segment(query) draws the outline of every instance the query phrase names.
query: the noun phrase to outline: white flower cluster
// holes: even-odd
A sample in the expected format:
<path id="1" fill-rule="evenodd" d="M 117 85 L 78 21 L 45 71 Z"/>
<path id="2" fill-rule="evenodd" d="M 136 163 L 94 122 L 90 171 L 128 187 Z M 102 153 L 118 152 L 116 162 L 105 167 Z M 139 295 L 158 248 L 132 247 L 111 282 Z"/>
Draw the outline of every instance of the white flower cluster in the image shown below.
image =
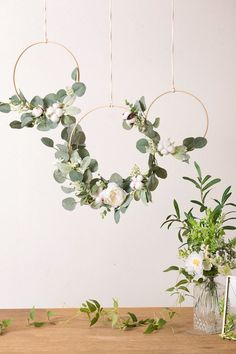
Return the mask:
<path id="1" fill-rule="evenodd" d="M 62 110 L 62 105 L 59 103 L 53 103 L 53 105 L 47 108 L 46 113 L 47 117 L 53 122 L 56 123 L 58 123 L 60 119 L 64 114 L 65 113 L 63 109 Z M 34 107 L 32 111 L 32 115 L 36 118 L 38 118 L 44 113 L 44 109 L 40 107 Z"/>
<path id="2" fill-rule="evenodd" d="M 133 176 L 131 179 L 131 181 L 130 185 L 131 189 L 136 190 L 140 190 L 142 189 L 144 185 L 143 180 L 143 176 L 141 175 L 136 175 L 138 176 Z"/>
<path id="3" fill-rule="evenodd" d="M 174 154 L 176 149 L 176 145 L 174 141 L 169 138 L 165 141 L 161 140 L 158 145 L 158 151 L 163 155 Z"/>
<path id="4" fill-rule="evenodd" d="M 54 103 L 53 105 L 48 108 L 47 107 L 46 114 L 51 121 L 56 123 L 59 122 L 60 118 L 64 115 L 64 111 L 60 103 Z"/>

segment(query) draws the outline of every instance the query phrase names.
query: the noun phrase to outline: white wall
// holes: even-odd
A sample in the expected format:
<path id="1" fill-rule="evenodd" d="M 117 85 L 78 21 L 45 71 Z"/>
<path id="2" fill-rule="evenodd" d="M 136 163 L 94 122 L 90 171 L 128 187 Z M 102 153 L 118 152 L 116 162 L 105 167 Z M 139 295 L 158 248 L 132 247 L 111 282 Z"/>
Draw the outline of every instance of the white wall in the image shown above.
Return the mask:
<path id="1" fill-rule="evenodd" d="M 0 263 L 1 285 L 0 308 L 33 306 L 44 307 L 79 306 L 85 298 L 96 298 L 106 306 L 111 305 L 111 297 L 118 297 L 122 306 L 150 306 L 173 305 L 176 301 L 165 293 L 165 289 L 174 283 L 175 275 L 161 272 L 169 265 L 177 263 L 177 240 L 176 231 L 160 230 L 160 225 L 172 208 L 173 197 L 187 207 L 187 201 L 196 196 L 196 192 L 180 177 L 193 174 L 193 161 L 197 159 L 205 172 L 224 179 L 218 192 L 231 183 L 236 190 L 235 149 L 236 107 L 235 102 L 236 78 L 236 24 L 235 20 L 236 2 L 232 0 L 176 0 L 176 88 L 192 91 L 202 99 L 208 108 L 210 117 L 209 144 L 206 149 L 194 152 L 189 166 L 171 158 L 162 159 L 162 165 L 167 168 L 169 176 L 154 194 L 154 203 L 146 207 L 139 203 L 133 205 L 118 226 L 114 224 L 112 214 L 103 221 L 97 212 L 84 207 L 70 213 L 62 209 L 61 200 L 64 195 L 52 177 L 54 159 L 52 151 L 43 146 L 40 141 L 41 133 L 36 130 L 25 129 L 21 131 L 11 130 L 8 125 L 15 115 L 1 115 L 0 125 L 1 171 L 0 177 L 1 195 L 0 225 L 1 229 Z M 116 104 L 122 104 L 125 98 L 133 101 L 144 94 L 148 103 L 156 96 L 170 87 L 170 0 L 114 0 L 114 95 Z M 78 57 L 81 69 L 81 78 L 87 85 L 87 94 L 77 102 L 84 111 L 109 101 L 109 77 L 108 0 L 48 0 L 48 29 L 49 39 L 63 43 Z M 43 0 L 0 0 L 1 9 L 0 34 L 1 51 L 0 62 L 0 98 L 5 100 L 14 93 L 12 82 L 12 70 L 18 54 L 27 44 L 43 39 Z M 145 165 L 146 159 L 135 148 L 136 135 L 123 131 L 121 127 L 121 111 L 108 112 L 104 111 L 90 116 L 83 125 L 87 133 L 89 150 L 99 160 L 103 176 L 116 171 L 126 176 L 135 162 Z M 36 48 L 26 55 L 19 66 L 18 85 L 30 99 L 35 93 L 44 94 L 70 83 L 69 74 L 74 65 L 63 51 L 49 47 Z M 179 140 L 188 135 L 200 135 L 204 129 L 204 116 L 200 106 L 190 98 L 176 95 L 164 98 L 151 112 L 162 117 L 162 134 Z M 59 130 L 48 134 L 59 141 Z"/>

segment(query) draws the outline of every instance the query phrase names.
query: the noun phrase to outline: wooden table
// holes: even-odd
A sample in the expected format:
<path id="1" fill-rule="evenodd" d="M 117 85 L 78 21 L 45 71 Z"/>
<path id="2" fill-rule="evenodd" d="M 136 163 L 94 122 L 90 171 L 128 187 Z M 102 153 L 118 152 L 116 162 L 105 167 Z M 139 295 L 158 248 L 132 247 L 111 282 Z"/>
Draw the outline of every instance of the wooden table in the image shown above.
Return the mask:
<path id="1" fill-rule="evenodd" d="M 101 322 L 90 329 L 86 316 L 83 314 L 66 324 L 60 323 L 46 327 L 38 328 L 27 327 L 27 318 L 29 310 L 0 310 L 0 319 L 11 318 L 13 322 L 7 333 L 0 337 L 0 353 L 5 354 L 41 354 L 45 353 L 52 354 L 75 354 L 79 353 L 88 354 L 191 354 L 236 354 L 236 342 L 223 340 L 217 335 L 204 335 L 197 333 L 192 330 L 192 308 L 175 309 L 178 314 L 165 328 L 152 334 L 146 335 L 143 334 L 143 328 L 125 331 L 110 328 L 110 324 Z M 121 312 L 131 311 L 141 317 L 145 317 L 152 316 L 159 311 L 157 308 L 135 308 L 131 309 L 123 308 Z M 56 309 L 55 311 L 61 319 L 66 319 L 74 315 L 76 310 L 70 309 Z M 37 310 L 39 320 L 45 319 L 45 310 Z"/>

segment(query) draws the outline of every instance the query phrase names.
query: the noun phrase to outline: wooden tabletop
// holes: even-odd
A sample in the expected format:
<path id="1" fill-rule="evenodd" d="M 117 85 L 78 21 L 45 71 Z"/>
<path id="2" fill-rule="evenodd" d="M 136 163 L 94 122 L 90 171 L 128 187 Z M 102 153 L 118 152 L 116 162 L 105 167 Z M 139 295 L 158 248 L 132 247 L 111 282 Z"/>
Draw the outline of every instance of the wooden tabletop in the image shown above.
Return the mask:
<path id="1" fill-rule="evenodd" d="M 236 342 L 223 340 L 217 335 L 203 335 L 193 331 L 192 326 L 192 308 L 183 308 L 181 309 L 175 309 L 178 313 L 172 321 L 163 329 L 157 332 L 150 334 L 143 334 L 143 328 L 139 328 L 127 331 L 110 328 L 110 324 L 101 322 L 91 328 L 85 315 L 83 314 L 67 323 L 58 322 L 58 324 L 40 328 L 35 328 L 27 326 L 27 318 L 29 311 L 24 309 L 10 310 L 0 310 L 0 319 L 10 318 L 14 321 L 6 334 L 0 336 L 0 353 L 5 354 L 42 354 L 46 353 L 55 354 L 75 354 L 79 353 L 88 354 L 236 354 Z M 158 313 L 158 308 L 122 308 L 121 313 L 129 311 L 133 312 L 142 318 L 153 316 Z M 74 315 L 76 310 L 72 309 L 54 309 L 61 320 L 69 318 Z M 45 310 L 37 310 L 38 320 L 45 320 Z"/>

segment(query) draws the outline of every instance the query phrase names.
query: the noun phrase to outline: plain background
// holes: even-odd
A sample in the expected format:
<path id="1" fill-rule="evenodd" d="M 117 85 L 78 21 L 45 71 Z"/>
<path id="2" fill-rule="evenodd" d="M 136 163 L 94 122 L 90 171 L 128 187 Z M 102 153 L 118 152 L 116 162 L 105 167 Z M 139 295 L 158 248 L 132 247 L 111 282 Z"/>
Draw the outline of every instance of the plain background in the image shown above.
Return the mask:
<path id="1" fill-rule="evenodd" d="M 85 207 L 79 207 L 73 212 L 67 212 L 61 206 L 61 200 L 65 196 L 52 176 L 54 165 L 53 151 L 43 146 L 39 139 L 43 136 L 50 136 L 60 143 L 60 130 L 42 134 L 35 129 L 11 130 L 8 123 L 17 116 L 1 114 L 0 125 L 1 169 L 0 180 L 1 192 L 0 199 L 1 203 L 0 224 L 1 228 L 0 261 L 1 286 L 0 307 L 46 307 L 79 306 L 87 298 L 96 298 L 105 306 L 111 305 L 113 297 L 118 297 L 121 306 L 154 306 L 175 305 L 175 300 L 164 291 L 176 281 L 176 273 L 163 273 L 163 269 L 173 264 L 179 264 L 177 257 L 177 230 L 160 229 L 160 225 L 172 209 L 172 201 L 175 197 L 184 208 L 189 208 L 188 200 L 197 198 L 197 191 L 181 178 L 185 175 L 194 176 L 193 160 L 198 161 L 204 172 L 223 179 L 223 183 L 215 190 L 214 198 L 229 184 L 236 190 L 235 149 L 236 108 L 235 100 L 236 84 L 236 24 L 235 20 L 236 0 L 176 0 L 175 48 L 176 88 L 190 91 L 203 100 L 209 112 L 210 126 L 208 137 L 209 143 L 206 148 L 192 153 L 190 165 L 179 162 L 170 156 L 161 160 L 159 164 L 168 170 L 168 179 L 161 181 L 159 187 L 154 193 L 153 204 L 146 207 L 140 203 L 133 203 L 119 225 L 115 225 L 112 214 L 103 221 L 98 212 Z M 148 103 L 162 92 L 170 89 L 171 75 L 170 50 L 171 28 L 171 0 L 114 0 L 113 13 L 114 25 L 113 66 L 114 88 L 114 103 L 122 105 L 126 98 L 133 102 L 144 94 Z M 81 71 L 81 80 L 87 84 L 87 94 L 76 102 L 84 113 L 93 107 L 109 103 L 109 0 L 48 0 L 48 39 L 66 45 L 78 58 Z M 0 97 L 3 102 L 14 93 L 12 78 L 13 66 L 20 52 L 28 45 L 43 39 L 43 0 L 0 0 L 1 9 L 0 34 L 1 49 L 0 64 Z M 117 171 L 125 177 L 136 162 L 146 169 L 146 157 L 138 152 L 134 146 L 139 133 L 124 131 L 121 126 L 122 116 L 119 110 L 104 110 L 90 115 L 83 124 L 90 153 L 99 160 L 101 173 L 106 177 Z M 25 55 L 18 67 L 17 84 L 30 100 L 35 94 L 43 95 L 71 84 L 70 73 L 74 67 L 72 59 L 62 50 L 52 45 L 35 47 Z M 183 137 L 201 135 L 205 128 L 205 118 L 201 106 L 190 97 L 174 94 L 162 99 L 152 109 L 150 118 L 161 117 L 161 133 L 164 138 L 172 137 L 179 143 Z"/>

